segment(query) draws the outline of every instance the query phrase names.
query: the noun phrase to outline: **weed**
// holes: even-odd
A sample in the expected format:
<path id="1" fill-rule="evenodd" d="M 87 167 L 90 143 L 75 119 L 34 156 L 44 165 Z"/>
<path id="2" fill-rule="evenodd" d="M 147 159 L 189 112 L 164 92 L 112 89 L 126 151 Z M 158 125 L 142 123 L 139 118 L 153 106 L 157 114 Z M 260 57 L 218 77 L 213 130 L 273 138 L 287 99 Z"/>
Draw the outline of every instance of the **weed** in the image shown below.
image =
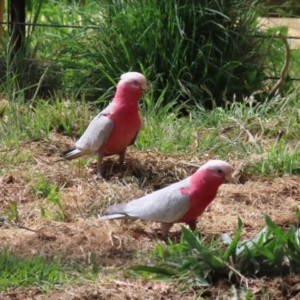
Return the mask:
<path id="1" fill-rule="evenodd" d="M 9 220 L 16 222 L 16 223 L 19 222 L 20 218 L 17 204 L 16 202 L 11 202 L 9 206 L 5 209 L 4 213 L 8 216 Z"/>
<path id="2" fill-rule="evenodd" d="M 39 198 L 44 198 L 48 196 L 51 190 L 51 186 L 45 178 L 44 176 L 40 175 L 38 180 L 36 181 L 34 185 L 35 195 Z"/>
<path id="3" fill-rule="evenodd" d="M 257 236 L 251 239 L 244 241 L 240 241 L 242 225 L 242 221 L 239 218 L 237 231 L 232 241 L 227 234 L 223 234 L 223 241 L 229 246 L 225 248 L 219 239 L 208 246 L 204 244 L 204 239 L 200 240 L 197 233 L 192 233 L 182 225 L 182 238 L 179 245 L 172 244 L 168 247 L 164 245 L 158 245 L 153 252 L 153 255 L 164 261 L 152 266 L 135 266 L 128 268 L 127 273 L 132 276 L 142 275 L 147 278 L 156 279 L 172 279 L 178 281 L 186 288 L 189 286 L 208 286 L 214 279 L 226 276 L 234 282 L 235 279 L 244 279 L 244 276 L 287 275 L 289 272 L 300 273 L 300 229 L 292 225 L 288 231 L 284 232 L 282 228 L 278 226 L 266 215 L 265 220 L 267 226 L 259 232 Z M 299 210 L 297 214 L 299 218 Z"/>
<path id="4" fill-rule="evenodd" d="M 67 218 L 67 214 L 64 206 L 61 199 L 61 195 L 60 192 L 58 192 L 56 187 L 51 187 L 51 188 L 48 195 L 47 196 L 46 201 L 53 204 L 53 205 L 57 207 L 58 211 L 56 215 L 55 214 L 55 219 L 61 221 L 66 219 Z"/>
<path id="5" fill-rule="evenodd" d="M 59 191 L 58 187 L 49 183 L 43 176 L 40 176 L 39 180 L 36 182 L 34 186 L 35 194 L 38 198 L 45 198 L 47 202 L 53 204 L 57 209 L 57 213 L 53 214 L 51 211 L 47 210 L 42 206 L 40 208 L 42 217 L 50 217 L 55 219 L 56 220 L 61 221 L 66 219 L 67 218 L 67 214 L 64 206 L 61 199 L 61 194 Z"/>

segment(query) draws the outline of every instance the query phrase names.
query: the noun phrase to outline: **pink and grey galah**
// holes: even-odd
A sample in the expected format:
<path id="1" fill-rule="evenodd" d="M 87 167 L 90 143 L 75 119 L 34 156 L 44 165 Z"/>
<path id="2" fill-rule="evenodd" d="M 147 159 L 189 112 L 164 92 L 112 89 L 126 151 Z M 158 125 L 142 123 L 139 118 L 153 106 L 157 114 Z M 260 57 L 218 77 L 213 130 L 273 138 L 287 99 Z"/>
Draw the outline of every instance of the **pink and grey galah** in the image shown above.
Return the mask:
<path id="1" fill-rule="evenodd" d="M 97 154 L 97 166 L 98 176 L 102 177 L 101 165 L 104 157 L 119 154 L 119 163 L 121 167 L 123 166 L 127 147 L 134 143 L 141 128 L 142 124 L 139 114 L 139 108 L 138 103 L 143 94 L 147 89 L 146 79 L 141 73 L 135 72 L 129 72 L 122 75 L 120 80 L 117 85 L 117 90 L 112 102 L 93 119 L 81 137 L 76 143 L 74 148 L 66 151 L 62 153 L 62 157 L 68 160 L 72 160 L 87 154 Z"/>
<path id="2" fill-rule="evenodd" d="M 233 168 L 229 163 L 221 160 L 210 160 L 202 166 L 193 174 L 190 177 L 147 195 L 127 203 L 117 204 L 108 207 L 104 212 L 103 216 L 99 216 L 99 220 L 104 220 L 126 218 L 133 218 L 156 222 L 161 222 L 162 239 L 167 241 L 169 231 L 173 224 L 182 222 L 188 224 L 191 230 L 195 231 L 197 219 L 214 199 L 221 184 L 225 181 L 230 181 Z"/>

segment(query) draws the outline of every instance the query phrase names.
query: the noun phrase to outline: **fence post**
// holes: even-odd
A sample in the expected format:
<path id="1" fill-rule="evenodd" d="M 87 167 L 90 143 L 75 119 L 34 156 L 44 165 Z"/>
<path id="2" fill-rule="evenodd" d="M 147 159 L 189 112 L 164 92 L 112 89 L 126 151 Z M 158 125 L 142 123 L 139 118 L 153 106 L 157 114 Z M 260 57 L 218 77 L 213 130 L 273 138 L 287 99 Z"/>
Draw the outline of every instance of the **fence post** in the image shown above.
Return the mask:
<path id="1" fill-rule="evenodd" d="M 9 1 L 10 7 L 9 6 L 10 12 L 10 18 L 11 26 L 10 24 L 11 43 L 12 49 L 14 54 L 15 54 L 21 49 L 24 44 L 25 36 L 25 19 L 26 15 L 25 6 L 25 0 L 11 0 Z"/>
<path id="2" fill-rule="evenodd" d="M 4 17 L 4 0 L 0 0 L 0 23 L 1 21 L 0 28 L 0 47 L 2 43 L 2 38 L 3 24 L 2 24 Z"/>

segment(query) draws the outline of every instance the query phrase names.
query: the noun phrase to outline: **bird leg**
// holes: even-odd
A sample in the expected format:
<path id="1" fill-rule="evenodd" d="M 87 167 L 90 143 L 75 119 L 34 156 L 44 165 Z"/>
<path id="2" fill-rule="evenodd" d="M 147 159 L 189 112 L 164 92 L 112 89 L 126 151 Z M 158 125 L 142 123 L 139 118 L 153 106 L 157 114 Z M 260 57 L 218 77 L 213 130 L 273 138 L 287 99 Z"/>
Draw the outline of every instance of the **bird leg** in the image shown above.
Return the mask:
<path id="1" fill-rule="evenodd" d="M 124 163 L 126 151 L 126 147 L 122 152 L 119 153 L 119 167 L 122 172 L 124 164 Z"/>
<path id="2" fill-rule="evenodd" d="M 173 223 L 161 223 L 161 227 L 162 239 L 167 245 L 168 243 L 168 234 L 170 229 L 173 225 Z"/>
<path id="3" fill-rule="evenodd" d="M 197 228 L 197 219 L 193 219 L 195 220 L 192 220 L 188 222 L 186 222 L 187 226 L 188 224 L 189 226 L 192 232 L 193 231 L 194 232 Z"/>
<path id="4" fill-rule="evenodd" d="M 101 168 L 104 155 L 102 152 L 97 152 L 97 177 L 98 179 L 101 178 L 103 179 L 102 169 Z"/>

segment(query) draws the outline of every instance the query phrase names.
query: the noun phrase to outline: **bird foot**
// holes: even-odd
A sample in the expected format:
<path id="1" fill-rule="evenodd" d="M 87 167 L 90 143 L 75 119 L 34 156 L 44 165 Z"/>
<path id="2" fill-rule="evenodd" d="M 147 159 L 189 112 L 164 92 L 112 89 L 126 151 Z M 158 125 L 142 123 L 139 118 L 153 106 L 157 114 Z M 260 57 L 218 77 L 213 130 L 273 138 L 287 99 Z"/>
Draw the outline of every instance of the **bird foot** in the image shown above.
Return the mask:
<path id="1" fill-rule="evenodd" d="M 103 177 L 101 173 L 98 172 L 97 174 L 93 176 L 95 181 L 96 180 L 97 180 L 105 182 L 106 181 L 104 177 Z"/>

